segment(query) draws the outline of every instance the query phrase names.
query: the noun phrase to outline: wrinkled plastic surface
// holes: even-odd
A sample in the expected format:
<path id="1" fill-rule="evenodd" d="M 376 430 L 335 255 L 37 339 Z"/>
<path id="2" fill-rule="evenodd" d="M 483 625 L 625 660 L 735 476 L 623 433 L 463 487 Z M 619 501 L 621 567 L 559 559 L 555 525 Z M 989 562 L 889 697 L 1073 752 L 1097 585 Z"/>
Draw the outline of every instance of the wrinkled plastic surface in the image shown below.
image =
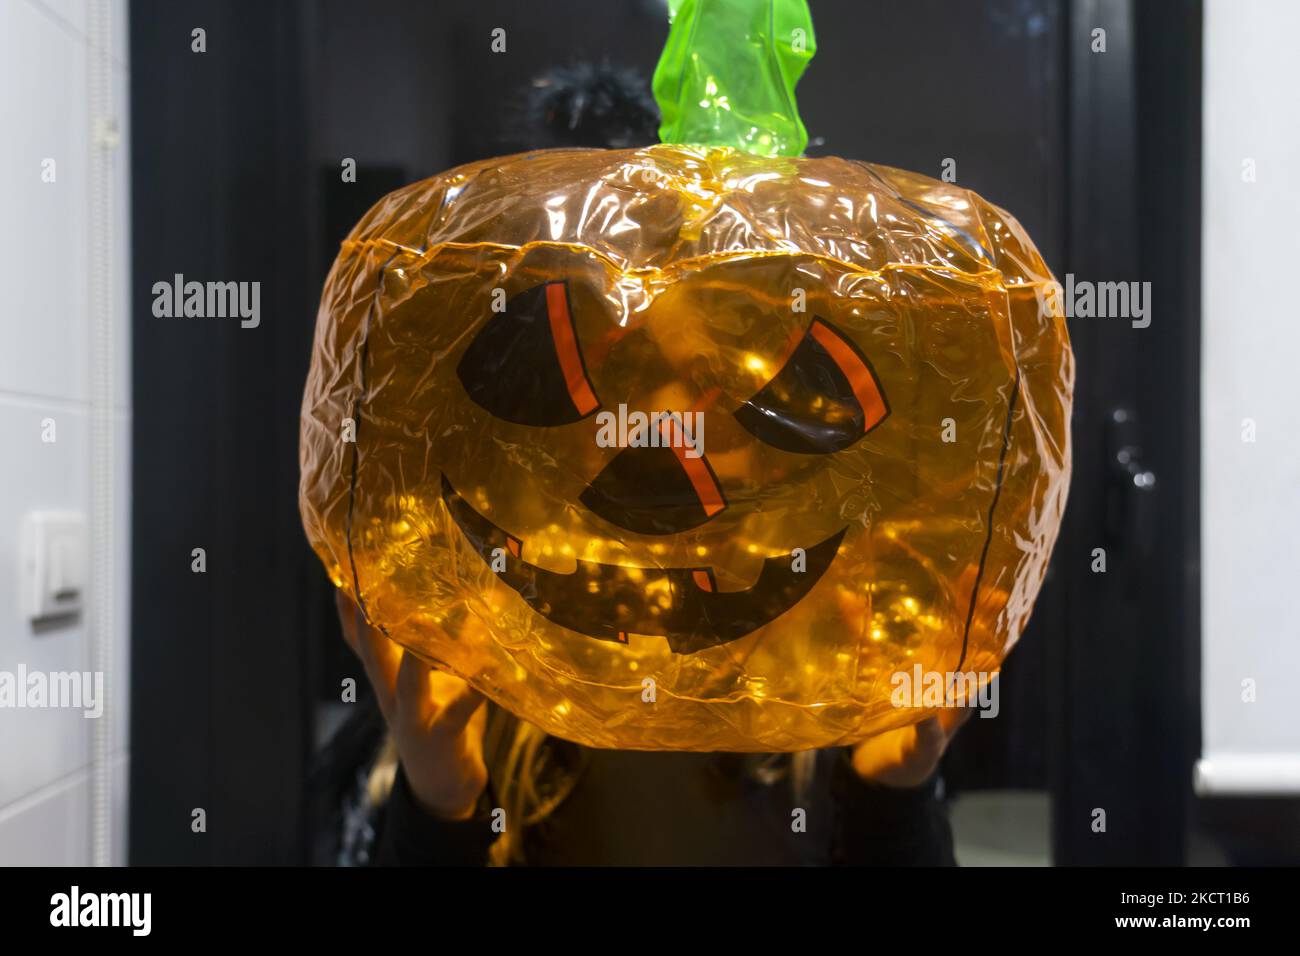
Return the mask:
<path id="1" fill-rule="evenodd" d="M 464 678 L 501 705 L 553 734 L 592 746 L 640 749 L 786 751 L 848 743 L 922 719 L 929 711 L 890 703 L 897 672 L 994 672 L 1023 630 L 1043 578 L 1066 498 L 1073 363 L 1055 283 L 1020 225 L 969 191 L 912 173 L 833 158 L 761 158 L 730 150 L 658 145 L 641 150 L 549 150 L 472 164 L 394 192 L 374 206 L 344 243 L 323 292 L 301 423 L 301 512 L 308 537 L 333 578 L 394 641 Z M 703 453 L 725 506 L 704 516 L 665 451 L 599 445 L 600 411 L 631 410 L 703 411 Z M 682 524 L 663 534 L 622 527 L 661 513 Z M 854 404 L 875 382 L 884 403 L 864 417 Z M 806 440 L 833 450 L 782 448 Z"/>
<path id="2" fill-rule="evenodd" d="M 799 156 L 809 140 L 797 109 L 794 88 L 815 52 L 813 25 L 806 0 L 669 0 L 671 29 L 651 84 L 661 111 L 661 142 L 733 147 L 762 156 Z"/>

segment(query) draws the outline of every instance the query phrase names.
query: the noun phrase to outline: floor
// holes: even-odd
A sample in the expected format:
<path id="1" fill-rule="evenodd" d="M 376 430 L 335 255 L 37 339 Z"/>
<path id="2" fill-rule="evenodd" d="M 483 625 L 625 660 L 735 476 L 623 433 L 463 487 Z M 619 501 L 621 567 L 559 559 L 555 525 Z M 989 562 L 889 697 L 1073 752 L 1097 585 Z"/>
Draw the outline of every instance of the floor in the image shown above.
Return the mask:
<path id="1" fill-rule="evenodd" d="M 961 866 L 1050 866 L 1050 798 L 1046 791 L 981 791 L 959 795 L 950 803 L 950 817 L 954 834 L 956 859 Z"/>

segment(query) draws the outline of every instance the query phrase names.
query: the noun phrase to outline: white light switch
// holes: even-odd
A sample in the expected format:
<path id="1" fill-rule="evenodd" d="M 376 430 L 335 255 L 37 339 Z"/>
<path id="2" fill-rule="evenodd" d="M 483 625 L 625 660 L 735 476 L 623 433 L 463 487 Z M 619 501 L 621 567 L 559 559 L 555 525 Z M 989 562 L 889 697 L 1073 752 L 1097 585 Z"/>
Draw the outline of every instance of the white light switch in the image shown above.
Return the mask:
<path id="1" fill-rule="evenodd" d="M 82 611 L 86 586 L 87 552 L 88 546 L 85 516 L 80 512 L 30 512 L 24 519 L 21 593 L 24 617 L 29 620 L 40 621 L 72 615 Z"/>

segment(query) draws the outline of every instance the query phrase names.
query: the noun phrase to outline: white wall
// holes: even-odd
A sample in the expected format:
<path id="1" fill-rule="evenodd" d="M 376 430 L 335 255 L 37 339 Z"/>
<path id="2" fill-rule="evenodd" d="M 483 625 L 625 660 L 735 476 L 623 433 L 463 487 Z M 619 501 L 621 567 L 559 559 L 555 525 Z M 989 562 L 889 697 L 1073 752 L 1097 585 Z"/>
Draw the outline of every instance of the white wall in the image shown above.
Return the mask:
<path id="1" fill-rule="evenodd" d="M 90 59 L 88 0 L 0 0 L 0 449 L 0 671 L 89 671 L 91 663 L 86 614 L 70 625 L 38 632 L 22 617 L 18 596 L 19 524 L 28 510 L 90 511 L 90 320 L 88 289 L 91 127 L 87 80 Z M 93 721 L 74 709 L 0 709 L 0 864 L 90 864 L 90 758 Z M 124 862 L 128 727 L 129 465 L 130 442 L 129 315 L 128 77 L 126 0 L 111 2 L 113 105 L 121 140 L 112 153 L 113 255 L 111 277 L 115 362 L 112 416 L 116 476 L 113 483 L 115 662 L 107 678 L 113 689 L 105 715 L 114 743 L 113 861 Z M 42 419 L 54 418 L 56 442 L 42 442 Z M 42 182 L 43 161 L 55 159 L 55 182 Z"/>
<path id="2" fill-rule="evenodd" d="M 1300 60 L 1294 44 L 1300 33 L 1300 4 L 1292 0 L 1207 0 L 1205 21 L 1202 426 L 1203 755 L 1196 782 L 1202 793 L 1300 793 L 1300 541 L 1300 223 Z M 1243 440 L 1246 418 L 1254 421 L 1255 441 Z M 1255 701 L 1243 700 L 1245 681 L 1254 681 Z"/>

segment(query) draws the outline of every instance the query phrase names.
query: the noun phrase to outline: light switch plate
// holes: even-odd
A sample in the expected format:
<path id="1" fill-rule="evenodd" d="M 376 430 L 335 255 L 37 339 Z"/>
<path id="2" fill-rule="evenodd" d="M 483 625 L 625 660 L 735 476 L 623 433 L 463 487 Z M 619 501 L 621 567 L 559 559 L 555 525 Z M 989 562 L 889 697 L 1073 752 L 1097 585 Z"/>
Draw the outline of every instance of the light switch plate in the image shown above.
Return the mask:
<path id="1" fill-rule="evenodd" d="M 24 518 L 22 538 L 21 590 L 24 619 L 40 622 L 74 615 L 82 611 L 85 599 L 88 549 L 86 516 L 82 513 L 65 511 L 43 511 L 28 513 Z"/>

